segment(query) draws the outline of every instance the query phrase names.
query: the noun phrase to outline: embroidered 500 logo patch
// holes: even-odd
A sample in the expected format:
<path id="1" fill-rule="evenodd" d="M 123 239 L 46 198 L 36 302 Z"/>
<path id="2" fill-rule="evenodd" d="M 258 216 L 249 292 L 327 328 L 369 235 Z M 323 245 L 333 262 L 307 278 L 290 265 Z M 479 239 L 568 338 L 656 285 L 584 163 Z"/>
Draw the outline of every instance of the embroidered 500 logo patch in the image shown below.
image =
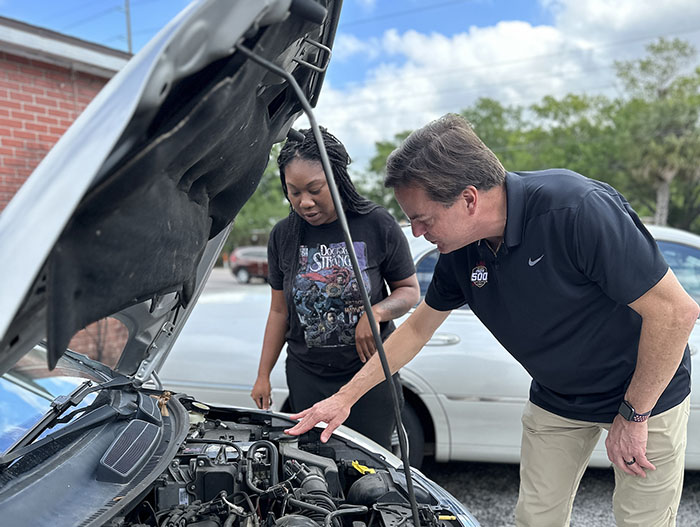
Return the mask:
<path id="1" fill-rule="evenodd" d="M 472 270 L 471 277 L 471 281 L 475 286 L 480 288 L 484 286 L 488 281 L 488 271 L 486 267 L 482 264 L 483 265 L 478 265 Z"/>

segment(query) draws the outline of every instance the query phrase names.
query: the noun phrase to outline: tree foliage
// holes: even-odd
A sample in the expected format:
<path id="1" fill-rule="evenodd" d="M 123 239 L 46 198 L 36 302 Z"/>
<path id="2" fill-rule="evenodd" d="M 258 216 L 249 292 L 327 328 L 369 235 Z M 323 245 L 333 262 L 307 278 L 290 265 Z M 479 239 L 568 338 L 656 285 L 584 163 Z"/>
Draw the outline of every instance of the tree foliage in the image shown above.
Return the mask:
<path id="1" fill-rule="evenodd" d="M 548 96 L 531 106 L 507 106 L 492 98 L 482 98 L 460 111 L 470 122 L 479 136 L 499 157 L 507 170 L 520 171 L 554 168 L 567 168 L 611 184 L 623 193 L 641 215 L 652 221 L 700 233 L 700 71 L 693 46 L 681 40 L 660 39 L 647 46 L 646 55 L 640 59 L 614 63 L 621 90 L 617 98 L 571 94 L 559 98 Z M 228 246 L 251 243 L 251 237 L 257 233 L 267 234 L 274 223 L 289 212 L 281 190 L 275 166 L 272 162 L 265 173 L 257 191 L 238 216 Z M 364 195 L 383 205 L 399 220 L 404 217 L 392 193 L 383 186 L 387 156 L 411 133 L 405 131 L 388 140 L 376 142 L 374 155 L 364 170 L 351 166 L 353 180 Z"/>
<path id="2" fill-rule="evenodd" d="M 639 60 L 615 63 L 616 73 L 622 87 L 622 95 L 617 98 L 571 94 L 558 98 L 547 96 L 532 106 L 505 106 L 492 98 L 482 98 L 460 112 L 470 122 L 479 136 L 497 155 L 508 171 L 522 171 L 552 168 L 567 168 L 613 185 L 627 197 L 640 214 L 659 224 L 668 224 L 700 233 L 700 68 L 690 68 L 695 58 L 695 49 L 685 41 L 660 39 L 647 47 L 647 55 Z M 403 132 L 390 141 L 376 143 L 376 152 L 370 163 L 369 170 L 377 182 L 382 180 L 387 156 L 409 132 Z M 376 183 L 374 198 L 381 202 L 386 190 Z"/>

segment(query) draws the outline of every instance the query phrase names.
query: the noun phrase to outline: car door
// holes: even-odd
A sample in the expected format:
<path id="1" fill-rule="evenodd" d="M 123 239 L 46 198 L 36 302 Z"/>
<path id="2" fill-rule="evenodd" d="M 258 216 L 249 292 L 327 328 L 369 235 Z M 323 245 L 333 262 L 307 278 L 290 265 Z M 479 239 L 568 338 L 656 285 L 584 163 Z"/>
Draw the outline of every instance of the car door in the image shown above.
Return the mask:
<path id="1" fill-rule="evenodd" d="M 449 459 L 518 462 L 521 431 L 520 416 L 529 392 L 530 376 L 496 340 L 468 307 L 465 306 L 452 312 L 423 349 L 404 369 L 420 377 L 432 387 L 447 416 L 450 441 Z M 415 257 L 417 274 L 423 298 L 430 282 L 438 256 L 436 248 L 431 248 Z"/>

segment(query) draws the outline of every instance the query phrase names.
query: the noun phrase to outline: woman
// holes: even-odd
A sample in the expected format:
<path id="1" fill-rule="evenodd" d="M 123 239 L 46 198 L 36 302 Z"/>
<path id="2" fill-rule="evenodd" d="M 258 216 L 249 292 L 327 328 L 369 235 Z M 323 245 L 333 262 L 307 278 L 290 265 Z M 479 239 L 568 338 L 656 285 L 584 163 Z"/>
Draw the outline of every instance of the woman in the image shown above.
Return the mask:
<path id="1" fill-rule="evenodd" d="M 257 378 L 251 394 L 259 408 L 267 409 L 271 405 L 269 376 L 286 341 L 287 345 L 286 373 L 291 411 L 300 411 L 333 394 L 352 377 L 375 352 L 375 345 L 360 293 L 322 165 L 319 150 L 311 130 L 302 130 L 303 140 L 288 139 L 277 160 L 283 190 L 291 206 L 290 214 L 273 228 L 268 246 L 269 277 L 272 295 Z M 347 169 L 350 159 L 342 143 L 322 127 L 322 135 L 346 215 L 362 275 L 384 341 L 395 328 L 392 320 L 406 313 L 419 300 L 419 287 L 407 242 L 395 220 L 387 211 L 358 194 L 348 175 Z M 389 448 L 394 422 L 389 386 L 385 381 L 366 394 L 355 406 L 345 424 Z"/>

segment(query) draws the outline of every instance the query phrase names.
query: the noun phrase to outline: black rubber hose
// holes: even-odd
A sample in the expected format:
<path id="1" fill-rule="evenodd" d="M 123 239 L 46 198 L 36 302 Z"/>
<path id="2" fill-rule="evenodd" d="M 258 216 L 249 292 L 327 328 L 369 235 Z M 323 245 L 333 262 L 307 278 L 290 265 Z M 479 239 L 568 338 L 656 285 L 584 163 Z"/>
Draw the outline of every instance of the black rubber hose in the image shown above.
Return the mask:
<path id="1" fill-rule="evenodd" d="M 237 44 L 236 49 L 255 62 L 285 79 L 293 89 L 309 121 L 321 155 L 321 161 L 337 214 L 344 236 L 347 250 L 356 276 L 361 276 L 361 268 L 357 259 L 346 218 L 335 181 L 332 175 L 333 173 L 320 130 L 311 106 L 299 84 L 292 75 L 275 64 L 256 54 L 250 49 L 241 44 Z M 367 316 L 369 320 L 377 351 L 385 377 L 391 388 L 391 396 L 401 452 L 401 458 L 403 462 L 403 470 L 406 476 L 407 491 L 415 527 L 421 526 L 408 455 L 408 444 L 407 437 L 403 428 L 397 388 L 393 381 L 381 338 L 378 325 L 374 316 L 368 294 L 363 280 L 357 280 Z"/>

